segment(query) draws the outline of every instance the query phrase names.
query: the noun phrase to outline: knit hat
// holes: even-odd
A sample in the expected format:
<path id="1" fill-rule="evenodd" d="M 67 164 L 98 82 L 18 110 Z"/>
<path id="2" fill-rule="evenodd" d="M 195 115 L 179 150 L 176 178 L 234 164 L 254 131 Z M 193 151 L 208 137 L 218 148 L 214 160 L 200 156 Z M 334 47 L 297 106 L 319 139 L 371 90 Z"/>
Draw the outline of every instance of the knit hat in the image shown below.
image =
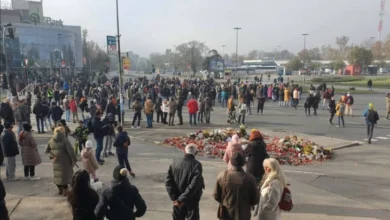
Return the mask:
<path id="1" fill-rule="evenodd" d="M 239 143 L 239 136 L 236 134 L 232 136 L 232 138 L 231 142 L 234 143 Z"/>
<path id="2" fill-rule="evenodd" d="M 91 140 L 87 140 L 89 141 L 86 141 L 85 148 L 89 149 L 93 147 L 93 142 Z"/>
<path id="3" fill-rule="evenodd" d="M 119 182 L 127 178 L 128 171 L 126 171 L 128 170 L 124 168 L 121 166 L 117 166 L 116 168 L 115 166 L 113 173 L 113 177 L 115 181 Z"/>
<path id="4" fill-rule="evenodd" d="M 256 130 L 252 130 L 251 134 L 250 135 L 250 139 L 248 140 L 252 141 L 254 140 L 263 138 L 262 133 L 261 135 L 260 131 Z"/>

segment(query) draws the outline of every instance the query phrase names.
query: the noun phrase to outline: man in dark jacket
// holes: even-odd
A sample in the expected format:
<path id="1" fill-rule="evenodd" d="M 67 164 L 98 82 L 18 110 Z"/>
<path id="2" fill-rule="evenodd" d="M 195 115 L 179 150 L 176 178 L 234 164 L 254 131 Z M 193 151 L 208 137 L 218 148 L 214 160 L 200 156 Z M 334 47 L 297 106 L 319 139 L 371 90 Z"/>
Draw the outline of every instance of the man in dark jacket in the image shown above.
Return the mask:
<path id="1" fill-rule="evenodd" d="M 6 196 L 6 192 L 2 181 L 0 178 L 0 219 L 5 220 L 9 220 L 7 207 L 6 206 L 5 198 Z"/>
<path id="2" fill-rule="evenodd" d="M 37 99 L 35 104 L 33 108 L 33 113 L 35 114 L 36 118 L 37 127 L 38 133 L 44 133 L 44 119 L 45 115 L 44 112 L 44 108 L 42 104 L 40 99 Z"/>
<path id="3" fill-rule="evenodd" d="M 204 104 L 205 112 L 206 123 L 210 123 L 210 118 L 211 112 L 213 101 L 212 97 L 211 99 L 209 93 L 204 100 Z"/>
<path id="4" fill-rule="evenodd" d="M 205 187 L 203 178 L 202 173 L 202 164 L 195 159 L 197 152 L 197 146 L 193 144 L 188 144 L 185 149 L 186 153 L 184 157 L 185 158 L 175 159 L 169 169 L 165 184 L 168 193 L 170 197 L 173 202 L 173 219 L 178 220 L 200 220 L 199 209 L 199 202 L 202 195 L 202 191 Z"/>
<path id="5" fill-rule="evenodd" d="M 116 152 L 118 159 L 119 164 L 121 167 L 125 167 L 130 173 L 131 176 L 135 176 L 135 175 L 132 171 L 130 164 L 128 160 L 128 149 L 131 143 L 130 139 L 127 132 L 125 131 L 123 131 L 123 127 L 122 126 L 118 126 L 117 131 L 118 129 L 118 134 L 116 137 L 113 145 L 116 147 Z"/>
<path id="6" fill-rule="evenodd" d="M 3 118 L 4 122 L 9 122 L 14 123 L 14 116 L 12 108 L 10 104 L 10 100 L 9 99 L 5 99 L 3 103 L 1 103 L 0 112 L 0 117 Z"/>
<path id="7" fill-rule="evenodd" d="M 6 175 L 8 180 L 15 181 L 19 180 L 19 179 L 15 177 L 16 161 L 16 157 L 19 153 L 18 145 L 16 139 L 15 135 L 12 130 L 13 128 L 12 123 L 8 122 L 4 122 L 4 128 L 5 128 L 1 135 L 0 140 L 1 138 L 1 144 L 4 156 L 7 160 Z"/>
<path id="8" fill-rule="evenodd" d="M 53 121 L 54 125 L 54 127 L 57 127 L 60 120 L 61 120 L 63 113 L 63 109 L 62 111 L 61 107 L 57 106 L 56 102 L 52 102 L 51 113 L 51 117 Z"/>
<path id="9" fill-rule="evenodd" d="M 179 124 L 177 125 L 183 125 L 183 121 L 182 110 L 184 103 L 184 99 L 186 99 L 182 96 L 184 95 L 179 95 L 179 98 L 177 104 L 177 113 L 179 120 Z"/>
<path id="10" fill-rule="evenodd" d="M 104 136 L 108 134 L 109 127 L 101 121 L 102 113 L 98 111 L 95 116 L 92 120 L 93 134 L 96 141 L 96 158 L 99 163 L 102 164 L 104 163 L 104 160 L 100 158 L 103 148 L 103 142 Z"/>
<path id="11" fill-rule="evenodd" d="M 98 204 L 95 209 L 95 214 L 98 219 L 103 219 L 104 215 L 108 220 L 134 220 L 137 218 L 141 217 L 145 214 L 147 207 L 142 197 L 139 193 L 138 189 L 130 183 L 127 177 L 128 172 L 124 167 L 118 166 L 114 169 L 113 176 L 114 180 L 112 182 L 111 187 L 105 190 L 102 195 Z M 137 209 L 134 213 L 134 206 Z"/>

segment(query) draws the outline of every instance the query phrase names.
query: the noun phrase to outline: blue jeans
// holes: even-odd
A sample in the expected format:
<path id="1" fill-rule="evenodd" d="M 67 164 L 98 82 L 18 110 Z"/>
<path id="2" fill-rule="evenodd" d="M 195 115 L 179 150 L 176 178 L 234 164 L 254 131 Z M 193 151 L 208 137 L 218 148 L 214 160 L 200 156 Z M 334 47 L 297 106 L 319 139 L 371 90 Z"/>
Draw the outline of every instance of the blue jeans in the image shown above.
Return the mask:
<path id="1" fill-rule="evenodd" d="M 101 161 L 100 156 L 103 149 L 103 141 L 104 137 L 98 137 L 100 138 L 95 138 L 96 142 L 96 159 L 98 162 Z"/>
<path id="2" fill-rule="evenodd" d="M 128 158 L 128 152 L 123 152 L 119 153 L 117 150 L 117 154 L 118 162 L 120 166 L 125 168 L 129 171 L 132 171 Z"/>
<path id="3" fill-rule="evenodd" d="M 226 101 L 225 97 L 222 96 L 221 101 L 222 104 L 222 108 L 225 108 L 226 106 Z"/>
<path id="4" fill-rule="evenodd" d="M 189 121 L 190 125 L 196 125 L 196 113 L 192 114 L 190 112 L 189 117 Z"/>
<path id="5" fill-rule="evenodd" d="M 44 117 L 36 117 L 37 127 L 38 133 L 44 132 Z"/>
<path id="6" fill-rule="evenodd" d="M 66 122 L 69 122 L 70 120 L 70 110 L 67 110 L 65 111 L 66 115 Z"/>
<path id="7" fill-rule="evenodd" d="M 146 114 L 147 123 L 147 127 L 151 128 L 152 126 L 152 118 L 153 114 Z"/>
<path id="8" fill-rule="evenodd" d="M 25 122 L 18 122 L 18 131 L 17 136 L 20 134 L 23 129 L 23 123 Z"/>
<path id="9" fill-rule="evenodd" d="M 344 116 L 338 116 L 338 126 L 340 126 L 340 122 L 341 120 L 343 127 L 345 125 L 344 122 Z"/>

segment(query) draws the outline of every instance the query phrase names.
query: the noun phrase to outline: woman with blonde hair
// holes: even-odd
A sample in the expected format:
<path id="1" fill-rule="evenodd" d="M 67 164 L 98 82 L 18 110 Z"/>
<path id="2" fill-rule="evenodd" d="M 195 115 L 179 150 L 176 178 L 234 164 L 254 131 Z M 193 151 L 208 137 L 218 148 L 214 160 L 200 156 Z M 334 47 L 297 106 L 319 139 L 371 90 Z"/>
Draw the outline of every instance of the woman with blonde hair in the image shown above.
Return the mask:
<path id="1" fill-rule="evenodd" d="M 269 158 L 264 160 L 263 165 L 265 171 L 265 175 L 261 182 L 261 195 L 259 204 L 255 212 L 255 217 L 258 213 L 258 220 L 281 220 L 281 212 L 279 208 L 279 204 L 281 199 L 284 187 L 287 185 L 286 180 L 284 173 L 281 169 L 279 162 L 273 158 Z"/>

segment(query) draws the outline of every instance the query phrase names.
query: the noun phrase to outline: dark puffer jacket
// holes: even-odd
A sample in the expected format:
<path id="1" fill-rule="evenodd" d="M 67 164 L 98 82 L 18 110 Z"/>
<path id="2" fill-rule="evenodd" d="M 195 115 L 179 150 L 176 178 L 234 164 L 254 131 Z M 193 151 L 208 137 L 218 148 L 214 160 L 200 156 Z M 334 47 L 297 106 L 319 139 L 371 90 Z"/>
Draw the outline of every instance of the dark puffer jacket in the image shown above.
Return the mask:
<path id="1" fill-rule="evenodd" d="M 247 146 L 244 151 L 245 156 L 248 157 L 246 172 L 252 174 L 255 178 L 257 181 L 261 180 L 264 174 L 263 162 L 266 158 L 270 158 L 267 152 L 266 151 L 266 145 L 263 139 L 256 139 L 258 140 L 251 141 Z"/>

